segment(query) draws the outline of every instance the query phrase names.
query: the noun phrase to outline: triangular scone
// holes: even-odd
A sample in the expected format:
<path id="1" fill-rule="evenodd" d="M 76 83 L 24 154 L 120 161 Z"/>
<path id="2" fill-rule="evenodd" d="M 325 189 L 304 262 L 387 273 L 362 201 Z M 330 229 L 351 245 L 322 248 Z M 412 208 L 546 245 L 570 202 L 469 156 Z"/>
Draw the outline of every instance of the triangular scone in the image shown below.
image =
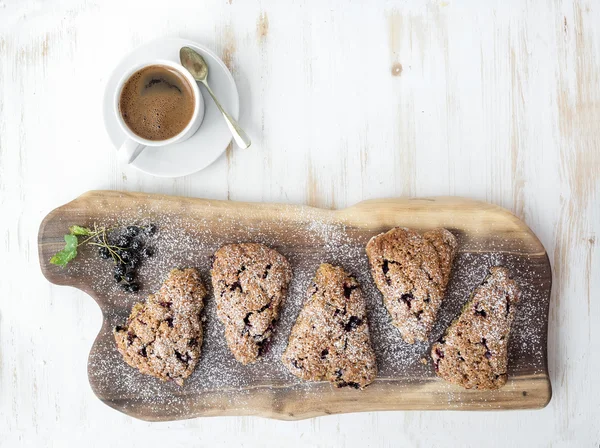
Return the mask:
<path id="1" fill-rule="evenodd" d="M 248 364 L 257 360 L 268 344 L 287 292 L 287 288 L 292 276 L 291 268 L 285 257 L 276 251 L 264 245 L 256 243 L 242 243 L 223 246 L 214 255 L 211 272 L 218 317 L 225 326 L 225 335 L 227 343 L 236 360 L 243 364 Z"/>
<path id="2" fill-rule="evenodd" d="M 338 387 L 348 386 L 362 389 L 375 379 L 377 371 L 375 355 L 371 345 L 364 298 L 357 280 L 349 275 L 341 268 L 323 263 L 318 269 L 313 283 L 308 290 L 308 297 L 292 329 L 287 348 L 282 357 L 283 363 L 291 373 L 305 380 L 314 381 L 328 380 Z"/>
<path id="3" fill-rule="evenodd" d="M 464 307 L 458 318 L 449 326 L 441 340 L 432 346 L 431 354 L 437 374 L 446 380 L 468 389 L 498 389 L 507 382 L 507 352 L 510 328 L 515 315 L 516 305 L 520 297 L 520 291 L 515 281 L 511 279 L 509 271 L 502 267 L 492 267 L 489 274 L 480 286 L 476 288 L 470 300 Z"/>
<path id="4" fill-rule="evenodd" d="M 425 341 L 432 328 L 444 296 L 457 246 L 456 238 L 447 229 L 439 228 L 421 234 L 410 229 L 398 227 L 372 238 L 367 245 L 366 250 L 369 260 L 373 279 L 383 296 L 385 305 L 392 319 L 392 324 L 399 329 L 404 340 L 411 344 L 418 340 Z"/>
<path id="5" fill-rule="evenodd" d="M 135 304 L 125 326 L 118 326 L 113 330 L 118 350 L 127 364 L 138 369 L 141 373 L 151 375 L 164 380 L 172 380 L 181 385 L 188 376 L 193 372 L 200 357 L 203 335 L 201 319 L 200 315 L 203 308 L 203 300 L 207 292 L 196 269 L 172 270 L 157 294 L 149 296 L 146 302 Z"/>

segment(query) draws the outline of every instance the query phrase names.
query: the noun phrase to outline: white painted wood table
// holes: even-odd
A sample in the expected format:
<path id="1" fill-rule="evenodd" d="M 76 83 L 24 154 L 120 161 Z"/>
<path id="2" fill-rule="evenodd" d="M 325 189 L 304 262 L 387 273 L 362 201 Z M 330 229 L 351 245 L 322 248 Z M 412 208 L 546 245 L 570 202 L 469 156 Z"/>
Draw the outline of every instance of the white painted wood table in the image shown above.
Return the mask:
<path id="1" fill-rule="evenodd" d="M 133 1 L 45 0 L 0 0 L 0 447 L 27 446 L 207 446 L 600 446 L 600 274 L 600 178 L 600 1 L 507 1 L 205 0 Z M 296 422 L 280 422 L 257 418 L 212 418 L 152 424 L 134 420 L 105 406 L 92 395 L 86 375 L 87 355 L 102 319 L 96 304 L 81 291 L 48 285 L 39 271 L 36 242 L 38 224 L 46 212 L 85 191 L 104 188 L 237 200 L 301 203 L 339 208 L 370 198 L 395 196 L 458 195 L 485 200 L 507 207 L 527 222 L 542 240 L 553 264 L 554 284 L 550 313 L 549 355 L 554 397 L 545 410 L 513 412 L 397 412 L 341 415 Z M 241 122 L 255 142 L 249 151 L 231 149 L 208 169 L 183 179 L 157 179 L 118 164 L 102 123 L 101 102 L 104 81 L 117 61 L 135 46 L 159 36 L 182 36 L 202 42 L 222 56 L 233 72 L 241 95 Z"/>

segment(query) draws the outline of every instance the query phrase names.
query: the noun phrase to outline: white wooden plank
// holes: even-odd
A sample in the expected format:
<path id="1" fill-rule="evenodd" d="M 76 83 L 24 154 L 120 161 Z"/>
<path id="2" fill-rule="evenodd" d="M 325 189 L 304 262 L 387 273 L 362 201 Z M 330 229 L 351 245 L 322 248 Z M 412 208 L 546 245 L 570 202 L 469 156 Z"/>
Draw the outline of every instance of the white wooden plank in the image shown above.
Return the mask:
<path id="1" fill-rule="evenodd" d="M 599 344 L 600 289 L 598 235 L 600 231 L 599 191 L 600 55 L 600 6 L 591 0 L 479 2 L 471 1 L 223 0 L 157 2 L 153 0 L 121 2 L 6 0 L 0 3 L 0 396 L 0 446 L 39 446 L 184 444 L 265 446 L 264 434 L 273 434 L 272 446 L 481 446 L 597 446 L 600 441 L 600 389 L 592 373 L 600 369 Z M 114 188 L 235 200 L 282 201 L 340 208 L 368 198 L 399 195 L 455 194 L 488 200 L 511 209 L 532 227 L 546 246 L 555 270 L 550 330 L 550 365 L 555 397 L 543 411 L 495 413 L 381 413 L 335 416 L 289 424 L 250 418 L 219 418 L 160 424 L 138 422 L 114 412 L 93 397 L 86 380 L 86 356 L 101 320 L 97 308 L 83 293 L 47 285 L 37 267 L 36 237 L 39 220 L 52 208 L 92 188 Z M 255 141 L 251 151 L 232 150 L 206 170 L 183 179 L 156 179 L 118 165 L 101 122 L 102 85 L 116 61 L 137 45 L 159 36 L 186 36 L 212 47 L 230 64 L 241 95 L 241 121 Z"/>

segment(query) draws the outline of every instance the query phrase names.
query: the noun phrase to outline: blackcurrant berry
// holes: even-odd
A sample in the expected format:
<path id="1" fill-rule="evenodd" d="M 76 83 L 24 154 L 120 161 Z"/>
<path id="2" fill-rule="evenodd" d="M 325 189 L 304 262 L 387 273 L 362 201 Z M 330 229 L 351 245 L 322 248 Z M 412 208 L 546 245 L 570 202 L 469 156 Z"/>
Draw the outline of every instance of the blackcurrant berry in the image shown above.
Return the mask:
<path id="1" fill-rule="evenodd" d="M 142 242 L 138 240 L 134 240 L 131 245 L 131 249 L 134 251 L 138 251 L 142 249 L 143 247 L 143 246 Z"/>
<path id="2" fill-rule="evenodd" d="M 145 247 L 143 251 L 142 250 L 142 255 L 145 257 L 149 258 L 153 256 L 154 254 L 154 253 L 153 249 L 149 247 Z"/>
<path id="3" fill-rule="evenodd" d="M 107 247 L 100 247 L 98 251 L 99 256 L 103 259 L 107 259 L 110 257 L 110 253 Z"/>
<path id="4" fill-rule="evenodd" d="M 126 272 L 126 268 L 125 265 L 121 264 L 117 264 L 114 268 L 114 275 L 117 276 L 117 275 L 120 277 L 124 276 Z"/>
<path id="5" fill-rule="evenodd" d="M 138 234 L 140 230 L 139 227 L 133 226 L 128 226 L 126 229 L 126 235 L 131 236 L 129 237 L 134 237 Z"/>
<path id="6" fill-rule="evenodd" d="M 132 254 L 130 251 L 126 250 L 120 252 L 120 256 L 121 258 L 124 262 L 128 262 L 132 258 Z"/>
<path id="7" fill-rule="evenodd" d="M 135 269 L 138 265 L 139 264 L 139 260 L 136 256 L 132 256 L 130 260 L 126 263 L 127 268 L 131 269 Z"/>
<path id="8" fill-rule="evenodd" d="M 156 225 L 154 224 L 149 224 L 144 230 L 144 232 L 148 235 L 153 235 L 156 233 L 157 229 Z"/>
<path id="9" fill-rule="evenodd" d="M 129 247 L 129 246 L 131 243 L 132 238 L 126 235 L 122 235 L 118 238 L 117 242 L 117 246 L 122 247 Z"/>
<path id="10" fill-rule="evenodd" d="M 134 279 L 134 274 L 131 272 L 129 272 L 125 274 L 124 278 L 126 282 L 131 283 Z"/>
<path id="11" fill-rule="evenodd" d="M 122 278 L 120 274 L 115 273 L 113 276 L 114 280 L 118 283 L 120 283 Z"/>
<path id="12" fill-rule="evenodd" d="M 135 292 L 139 291 L 139 285 L 136 283 L 132 283 L 128 285 L 127 290 L 130 292 Z"/>

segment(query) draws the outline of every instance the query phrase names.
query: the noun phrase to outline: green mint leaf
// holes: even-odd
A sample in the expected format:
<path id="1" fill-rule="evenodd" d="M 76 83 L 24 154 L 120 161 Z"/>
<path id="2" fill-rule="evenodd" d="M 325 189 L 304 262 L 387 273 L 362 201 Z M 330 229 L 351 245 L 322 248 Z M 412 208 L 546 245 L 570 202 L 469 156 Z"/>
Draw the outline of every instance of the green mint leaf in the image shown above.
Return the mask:
<path id="1" fill-rule="evenodd" d="M 82 236 L 88 236 L 92 234 L 92 230 L 88 228 L 79 226 L 78 225 L 74 225 L 69 228 L 70 232 L 71 235 Z"/>
<path id="2" fill-rule="evenodd" d="M 58 252 L 51 258 L 50 263 L 63 267 L 66 267 L 67 263 L 76 257 L 77 253 L 77 245 L 78 243 L 77 236 L 73 235 L 65 235 L 64 238 L 66 243 L 64 249 Z"/>

